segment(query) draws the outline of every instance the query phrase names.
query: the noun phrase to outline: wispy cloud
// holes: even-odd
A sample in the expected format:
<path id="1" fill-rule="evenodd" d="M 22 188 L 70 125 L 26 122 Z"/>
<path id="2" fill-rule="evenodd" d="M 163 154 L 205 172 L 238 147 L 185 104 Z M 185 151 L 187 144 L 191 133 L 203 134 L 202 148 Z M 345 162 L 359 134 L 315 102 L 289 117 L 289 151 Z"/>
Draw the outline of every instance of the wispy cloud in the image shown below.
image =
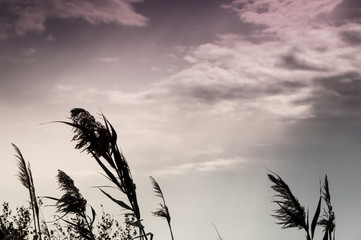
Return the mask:
<path id="1" fill-rule="evenodd" d="M 218 41 L 204 44 L 184 51 L 184 60 L 188 62 L 190 66 L 157 83 L 143 95 L 151 99 L 165 99 L 186 111 L 214 114 L 235 113 L 240 116 L 265 117 L 280 119 L 299 119 L 319 117 L 324 113 L 320 109 L 326 109 L 328 105 L 322 97 L 329 98 L 327 85 L 319 83 L 319 79 L 327 79 L 339 76 L 335 81 L 341 83 L 345 80 L 341 77 L 351 72 L 359 73 L 361 28 L 357 21 L 346 19 L 342 22 L 331 21 L 335 10 L 342 1 L 339 0 L 305 1 L 271 1 L 267 0 L 253 1 L 246 1 L 240 0 L 223 7 L 237 12 L 240 20 L 246 22 L 263 26 L 250 38 L 235 34 L 225 34 L 220 36 Z M 348 85 L 357 87 L 357 78 L 351 79 Z M 346 101 L 345 96 L 340 95 L 341 102 Z M 335 112 L 339 109 L 330 108 Z"/>
<path id="2" fill-rule="evenodd" d="M 46 37 L 46 41 L 55 41 L 56 40 L 54 36 L 51 34 Z"/>
<path id="3" fill-rule="evenodd" d="M 183 175 L 192 172 L 212 173 L 219 172 L 232 172 L 237 171 L 239 165 L 245 162 L 245 160 L 240 158 L 236 158 L 226 159 L 221 158 L 217 159 L 203 162 L 193 162 L 170 167 L 160 170 L 155 172 L 154 175 L 160 176 L 179 175 Z"/>
<path id="4" fill-rule="evenodd" d="M 235 0 L 227 7 L 236 11 L 241 19 L 247 22 L 265 25 L 267 26 L 267 31 L 278 31 L 280 29 L 287 27 L 293 27 L 297 25 L 297 29 L 305 25 L 318 25 L 316 18 L 321 14 L 330 12 L 343 1 L 341 0 L 320 0 L 316 1 L 308 0 L 303 1 L 287 0 L 283 1 L 261 0 L 257 1 L 239 0 Z"/>
<path id="5" fill-rule="evenodd" d="M 52 90 L 52 94 L 54 94 L 52 101 L 60 103 L 65 102 L 71 101 L 75 103 L 83 102 L 84 103 L 95 102 L 101 94 L 96 88 L 92 87 L 84 87 L 86 86 L 68 84 L 66 85 L 58 84 L 54 86 Z"/>
<path id="6" fill-rule="evenodd" d="M 9 16 L 2 18 L 0 25 L 1 38 L 6 39 L 12 32 L 18 35 L 24 35 L 29 32 L 43 32 L 46 28 L 46 21 L 51 18 L 68 19 L 81 19 L 91 24 L 114 24 L 132 26 L 145 26 L 148 19 L 135 11 L 133 5 L 137 1 L 129 0 L 112 0 L 102 1 L 80 0 L 56 1 L 40 0 L 36 1 L 14 0 L 6 0 L 2 2 L 2 7 L 5 7 L 7 11 L 2 11 L 5 13 L 9 15 Z"/>
<path id="7" fill-rule="evenodd" d="M 314 1 L 276 1 L 262 0 L 258 1 L 235 1 L 224 11 L 237 11 L 240 21 L 261 25 L 250 39 L 240 34 L 222 34 L 216 41 L 202 44 L 196 47 L 185 47 L 175 53 L 187 62 L 182 69 L 169 75 L 154 83 L 142 88 L 138 91 L 126 92 L 116 89 L 105 89 L 95 92 L 82 90 L 91 97 L 101 96 L 110 103 L 128 105 L 141 105 L 145 108 L 160 109 L 170 112 L 179 111 L 183 116 L 206 115 L 233 115 L 239 118 L 260 118 L 284 120 L 297 120 L 320 117 L 327 112 L 333 111 L 349 115 L 355 114 L 354 108 L 341 109 L 345 102 L 354 104 L 358 100 L 337 92 L 338 88 L 346 88 L 358 87 L 360 71 L 361 51 L 360 45 L 361 25 L 355 21 L 346 19 L 336 24 L 331 20 L 341 1 L 330 0 Z M 104 62 L 117 62 L 115 57 L 97 59 Z M 339 103 L 331 107 L 327 102 Z M 331 87 L 337 88 L 331 95 Z M 327 84 L 333 81 L 333 85 Z"/>
<path id="8" fill-rule="evenodd" d="M 37 52 L 35 48 L 29 48 L 25 49 L 22 49 L 20 50 L 21 54 L 26 55 L 24 56 L 29 56 L 35 54 Z"/>
<path id="9" fill-rule="evenodd" d="M 97 61 L 103 62 L 106 63 L 114 63 L 119 62 L 119 58 L 115 57 L 105 57 L 97 59 Z"/>

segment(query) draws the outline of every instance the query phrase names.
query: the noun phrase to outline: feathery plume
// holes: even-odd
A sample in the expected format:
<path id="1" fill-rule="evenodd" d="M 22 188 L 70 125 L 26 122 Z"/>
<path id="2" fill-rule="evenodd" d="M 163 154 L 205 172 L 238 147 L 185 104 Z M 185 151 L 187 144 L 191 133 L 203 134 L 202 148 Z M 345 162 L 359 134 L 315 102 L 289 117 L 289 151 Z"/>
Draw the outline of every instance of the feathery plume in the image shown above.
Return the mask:
<path id="1" fill-rule="evenodd" d="M 41 230 L 40 223 L 39 206 L 37 201 L 37 197 L 35 192 L 35 188 L 32 175 L 30 164 L 29 162 L 26 164 L 25 160 L 19 148 L 14 144 L 12 144 L 13 148 L 15 149 L 18 166 L 19 170 L 18 175 L 20 181 L 24 187 L 28 189 L 30 200 L 31 207 L 33 215 L 34 226 L 35 232 L 35 238 L 40 238 L 41 240 Z"/>
<path id="2" fill-rule="evenodd" d="M 171 226 L 171 218 L 168 207 L 167 207 L 163 193 L 158 183 L 154 178 L 150 176 L 154 190 L 155 194 L 162 199 L 162 203 L 158 204 L 160 205 L 160 208 L 156 210 L 158 211 L 153 212 L 152 211 L 153 215 L 160 217 L 165 218 L 167 221 L 171 236 L 172 240 L 174 240 L 174 238 Z"/>

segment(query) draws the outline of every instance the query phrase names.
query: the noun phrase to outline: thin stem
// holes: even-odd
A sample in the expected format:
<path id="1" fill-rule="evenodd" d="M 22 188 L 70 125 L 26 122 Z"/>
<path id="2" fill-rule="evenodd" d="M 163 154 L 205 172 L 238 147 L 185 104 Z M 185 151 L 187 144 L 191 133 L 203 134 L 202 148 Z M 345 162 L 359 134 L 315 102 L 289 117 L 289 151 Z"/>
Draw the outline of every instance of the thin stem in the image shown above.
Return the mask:
<path id="1" fill-rule="evenodd" d="M 172 240 L 174 240 L 174 238 L 171 225 L 169 220 L 168 222 L 167 220 L 169 228 Z"/>
<path id="2" fill-rule="evenodd" d="M 92 231 L 92 226 L 91 226 L 85 213 L 83 211 L 80 215 L 85 221 L 88 228 L 89 233 L 91 238 L 94 240 L 96 240 L 96 239 Z"/>

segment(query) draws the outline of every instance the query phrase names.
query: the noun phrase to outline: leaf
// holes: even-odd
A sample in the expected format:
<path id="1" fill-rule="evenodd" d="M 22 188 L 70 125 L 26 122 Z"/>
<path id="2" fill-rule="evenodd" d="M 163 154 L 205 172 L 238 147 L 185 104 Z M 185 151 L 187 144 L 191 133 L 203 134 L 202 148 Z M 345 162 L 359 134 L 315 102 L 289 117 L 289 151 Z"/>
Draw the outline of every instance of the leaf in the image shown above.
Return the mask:
<path id="1" fill-rule="evenodd" d="M 323 240 L 328 240 L 328 230 L 326 230 L 324 235 Z"/>
<path id="2" fill-rule="evenodd" d="M 93 207 L 91 206 L 92 215 L 91 224 L 89 225 L 93 225 L 94 221 L 95 221 L 96 213 Z"/>
<path id="3" fill-rule="evenodd" d="M 101 189 L 99 188 L 101 192 L 107 196 L 109 198 L 120 206 L 126 209 L 133 211 L 133 209 L 128 205 L 122 201 L 120 200 L 118 200 L 112 197 L 112 196 Z"/>
<path id="4" fill-rule="evenodd" d="M 72 227 L 83 237 L 89 240 L 93 240 L 92 234 L 88 229 L 81 226 L 77 224 L 72 222 L 65 219 L 61 219 L 65 222 Z"/>
<path id="5" fill-rule="evenodd" d="M 320 195 L 320 197 L 316 211 L 311 224 L 311 235 L 313 239 L 314 236 L 315 228 L 316 228 L 318 220 L 321 210 L 321 201 L 322 197 Z"/>
<path id="6" fill-rule="evenodd" d="M 103 163 L 94 153 L 93 155 L 94 159 L 96 160 L 101 167 L 112 182 L 123 192 L 124 192 L 124 190 L 121 185 L 118 181 L 116 177 L 114 175 Z"/>
<path id="7" fill-rule="evenodd" d="M 129 222 L 130 225 L 140 228 L 144 228 L 144 226 L 139 222 L 141 221 L 135 221 L 133 222 Z"/>

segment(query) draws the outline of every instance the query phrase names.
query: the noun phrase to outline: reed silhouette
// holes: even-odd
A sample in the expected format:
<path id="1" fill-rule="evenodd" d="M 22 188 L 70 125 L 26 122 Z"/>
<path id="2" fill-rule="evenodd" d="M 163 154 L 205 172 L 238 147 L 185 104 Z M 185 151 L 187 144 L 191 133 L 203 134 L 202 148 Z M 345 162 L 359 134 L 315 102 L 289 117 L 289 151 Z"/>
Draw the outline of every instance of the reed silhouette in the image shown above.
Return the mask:
<path id="1" fill-rule="evenodd" d="M 73 122 L 58 121 L 73 127 L 74 136 L 73 136 L 72 140 L 77 142 L 75 149 L 81 149 L 92 155 L 92 156 L 103 170 L 106 176 L 128 199 L 128 203 L 115 198 L 111 195 L 100 188 L 98 189 L 119 206 L 129 211 L 137 219 L 132 224 L 139 228 L 139 238 L 142 239 L 148 240 L 148 236 L 152 239 L 154 234 L 150 233 L 146 233 L 145 229 L 141 222 L 142 220 L 136 192 L 136 186 L 133 180 L 129 166 L 127 161 L 117 144 L 117 133 L 106 117 L 102 113 L 103 124 L 99 122 L 86 110 L 79 108 L 72 109 L 70 118 Z"/>
<path id="2" fill-rule="evenodd" d="M 35 188 L 30 165 L 29 161 L 26 165 L 25 160 L 19 148 L 14 144 L 12 144 L 16 152 L 16 157 L 18 161 L 18 166 L 19 170 L 18 175 L 19 179 L 23 186 L 27 188 L 29 193 L 31 210 L 32 210 L 34 225 L 34 239 L 42 239 L 41 233 L 40 218 L 39 211 L 39 207 L 36 194 L 35 192 Z"/>
<path id="3" fill-rule="evenodd" d="M 160 217 L 165 218 L 168 224 L 172 240 L 174 240 L 174 237 L 171 225 L 171 218 L 168 207 L 166 204 L 164 195 L 158 183 L 154 178 L 150 176 L 156 196 L 160 197 L 162 199 L 162 203 L 158 204 L 160 205 L 160 207 L 157 211 L 153 212 L 153 215 Z"/>
<path id="4" fill-rule="evenodd" d="M 272 172 L 268 176 L 269 180 L 274 184 L 270 187 L 276 192 L 275 199 L 272 201 L 277 204 L 279 208 L 275 210 L 273 216 L 279 221 L 278 224 L 283 225 L 282 228 L 292 228 L 303 229 L 306 233 L 306 240 L 314 240 L 315 232 L 317 226 L 323 226 L 324 235 L 323 240 L 335 240 L 335 215 L 332 208 L 327 175 L 325 177 L 322 191 L 320 185 L 320 194 L 318 203 L 310 225 L 308 210 L 306 214 L 305 209 L 291 191 L 289 187 L 280 176 Z M 324 214 L 320 218 L 322 199 L 326 202 L 327 209 L 323 209 Z"/>
<path id="5" fill-rule="evenodd" d="M 100 113 L 102 122 L 97 121 L 89 112 L 81 108 L 75 108 L 70 111 L 70 122 L 64 121 L 55 121 L 72 127 L 73 133 L 72 141 L 76 142 L 75 148 L 86 152 L 92 156 L 104 172 L 104 176 L 118 189 L 126 196 L 126 201 L 120 200 L 107 192 L 101 187 L 98 188 L 104 195 L 126 211 L 125 218 L 125 229 L 121 228 L 118 222 L 109 214 L 103 213 L 95 229 L 96 212 L 92 206 L 88 205 L 86 200 L 75 185 L 73 179 L 64 172 L 58 169 L 57 179 L 60 190 L 65 193 L 59 198 L 46 196 L 45 198 L 55 201 L 56 211 L 59 215 L 54 224 L 55 230 L 49 230 L 45 220 L 40 218 L 40 208 L 43 202 L 38 200 L 35 189 L 30 163 L 26 162 L 20 150 L 16 145 L 12 144 L 15 150 L 19 170 L 18 175 L 20 182 L 28 189 L 30 200 L 30 208 L 17 208 L 15 217 L 12 215 L 8 203 L 3 203 L 3 212 L 0 216 L 0 240 L 18 240 L 28 239 L 31 235 L 33 240 L 61 240 L 65 239 L 106 240 L 116 239 L 129 240 L 135 239 L 146 240 L 153 240 L 153 233 L 145 231 L 142 221 L 135 184 L 127 161 L 117 144 L 117 133 L 106 117 Z M 283 228 L 297 228 L 305 231 L 307 240 L 313 240 L 318 227 L 323 229 L 323 240 L 335 240 L 335 215 L 331 201 L 331 196 L 327 174 L 322 182 L 320 180 L 320 194 L 316 208 L 311 220 L 309 213 L 300 203 L 284 180 L 277 174 L 270 171 L 268 177 L 272 184 L 271 188 L 276 192 L 273 201 L 278 207 L 272 215 Z M 160 206 L 156 211 L 152 212 L 154 216 L 164 218 L 167 222 L 172 240 L 174 240 L 169 209 L 167 205 L 163 191 L 155 178 L 150 177 L 155 196 L 161 198 Z M 223 240 L 217 229 L 213 223 L 219 240 Z M 67 224 L 65 231 L 60 223 L 60 220 Z M 92 214 L 87 214 L 89 209 Z"/>
<path id="6" fill-rule="evenodd" d="M 60 170 L 58 170 L 57 180 L 59 185 L 60 190 L 65 192 L 61 198 L 57 198 L 48 196 L 45 197 L 56 201 L 57 212 L 63 214 L 58 220 L 62 220 L 68 224 L 77 234 L 80 237 L 89 240 L 95 240 L 96 238 L 93 232 L 93 224 L 95 220 L 96 213 L 92 206 L 90 206 L 92 214 L 90 217 L 86 214 L 87 200 L 82 196 L 77 187 L 75 187 L 73 179 L 64 172 Z M 71 220 L 64 219 L 64 217 L 72 213 L 75 217 L 71 218 Z"/>

